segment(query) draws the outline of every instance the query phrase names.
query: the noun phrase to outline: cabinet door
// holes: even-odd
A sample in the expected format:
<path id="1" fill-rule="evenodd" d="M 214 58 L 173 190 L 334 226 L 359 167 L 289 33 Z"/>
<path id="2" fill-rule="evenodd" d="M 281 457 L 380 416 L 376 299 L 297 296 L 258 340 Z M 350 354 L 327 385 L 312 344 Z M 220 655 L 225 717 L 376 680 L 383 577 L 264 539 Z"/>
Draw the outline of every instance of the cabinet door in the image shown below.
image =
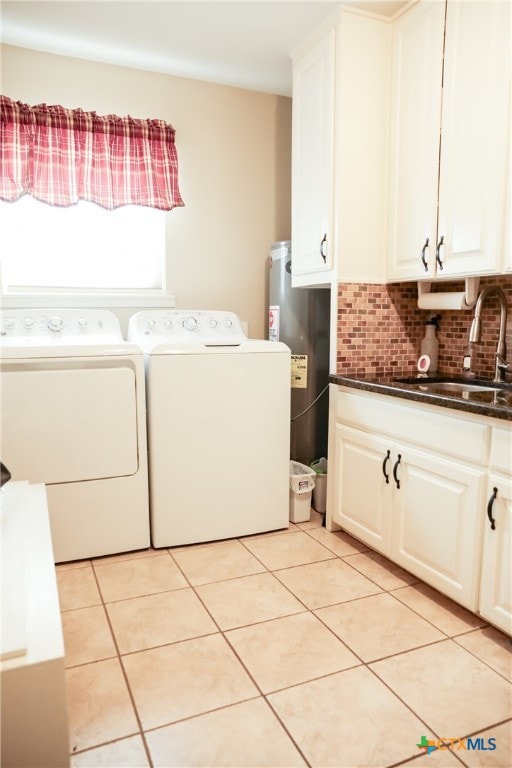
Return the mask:
<path id="1" fill-rule="evenodd" d="M 512 478 L 492 473 L 489 480 L 488 495 L 489 513 L 494 521 L 494 528 L 491 527 L 491 521 L 486 518 L 484 525 L 482 569 L 480 600 L 480 614 L 493 624 L 512 636 L 512 597 L 511 593 L 512 573 Z M 496 496 L 493 489 L 497 489 Z"/>
<path id="2" fill-rule="evenodd" d="M 333 231 L 332 219 L 334 164 L 334 78 L 335 56 L 335 31 L 333 29 L 305 55 L 294 63 L 292 135 L 292 285 L 316 284 L 326 280 L 325 274 L 332 267 Z"/>
<path id="3" fill-rule="evenodd" d="M 390 526 L 391 474 L 391 460 L 392 446 L 389 441 L 341 425 L 336 423 L 334 443 L 334 466 L 332 470 L 335 479 L 334 498 L 332 517 L 335 523 L 375 549 L 385 554 L 389 553 Z M 388 483 L 384 475 L 388 474 Z"/>
<path id="4" fill-rule="evenodd" d="M 400 279 L 425 277 L 435 273 L 435 259 L 439 147 L 444 21 L 444 3 L 439 2 L 419 4 L 396 22 L 393 29 L 392 106 L 390 164 L 389 235 L 388 249 L 389 253 L 388 279 Z M 423 256 L 428 263 L 426 269 L 422 262 L 422 251 L 428 240 Z"/>
<path id="5" fill-rule="evenodd" d="M 512 148 L 511 143 L 512 127 L 510 123 L 512 109 L 509 113 L 509 130 L 508 128 L 509 139 L 507 169 L 507 175 L 508 179 L 505 200 L 505 214 L 504 237 L 504 253 L 503 258 L 504 268 L 503 272 L 512 272 L 512 181 Z"/>
<path id="6" fill-rule="evenodd" d="M 391 559 L 426 582 L 471 610 L 477 610 L 478 601 L 479 563 L 481 521 L 479 514 L 485 490 L 485 472 L 435 454 L 401 446 L 401 464 L 397 472 L 400 482 L 400 488 L 394 487 L 394 497 L 391 548 Z"/>
<path id="7" fill-rule="evenodd" d="M 443 269 L 437 271 L 440 276 L 472 274 L 501 271 L 504 259 L 505 221 L 505 201 L 508 181 L 507 164 L 510 123 L 510 50 L 511 4 L 500 0 L 490 0 L 486 2 L 456 2 L 448 0 L 447 7 L 440 163 L 438 239 L 444 238 Z"/>

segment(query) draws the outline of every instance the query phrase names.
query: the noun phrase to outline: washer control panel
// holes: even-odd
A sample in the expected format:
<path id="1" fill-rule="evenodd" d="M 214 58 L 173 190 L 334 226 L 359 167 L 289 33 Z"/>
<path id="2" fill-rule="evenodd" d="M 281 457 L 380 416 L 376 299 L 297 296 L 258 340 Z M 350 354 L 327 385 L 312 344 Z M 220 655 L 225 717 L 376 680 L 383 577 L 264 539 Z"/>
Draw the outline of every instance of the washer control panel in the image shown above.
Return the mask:
<path id="1" fill-rule="evenodd" d="M 119 321 L 115 315 L 107 310 L 65 309 L 22 310 L 0 310 L 0 344 L 23 345 L 77 344 L 116 343 L 123 341 Z"/>
<path id="2" fill-rule="evenodd" d="M 130 318 L 128 332 L 128 340 L 134 343 L 140 343 L 144 341 L 153 341 L 157 343 L 164 343 L 168 342 L 225 346 L 230 345 L 238 345 L 247 339 L 238 316 L 231 312 L 217 311 L 175 310 L 161 311 L 157 310 L 140 312 Z"/>

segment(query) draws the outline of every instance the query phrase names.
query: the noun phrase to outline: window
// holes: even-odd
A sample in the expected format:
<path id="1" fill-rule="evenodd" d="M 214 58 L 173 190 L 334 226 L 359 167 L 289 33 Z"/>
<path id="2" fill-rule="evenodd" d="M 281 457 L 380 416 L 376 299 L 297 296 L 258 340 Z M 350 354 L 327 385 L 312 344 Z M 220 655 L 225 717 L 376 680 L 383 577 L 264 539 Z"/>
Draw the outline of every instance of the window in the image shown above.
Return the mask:
<path id="1" fill-rule="evenodd" d="M 0 284 L 3 305 L 14 306 L 23 300 L 23 306 L 59 301 L 62 306 L 80 305 L 97 306 L 102 295 L 104 304 L 114 303 L 119 306 L 147 305 L 150 297 L 165 305 L 173 304 L 173 297 L 166 297 L 165 266 L 165 212 L 184 205 L 178 186 L 178 164 L 174 128 L 162 120 L 124 117 L 42 104 L 32 107 L 0 94 L 0 231 L 2 235 L 2 249 L 0 257 Z M 106 295 L 117 299 L 107 303 Z"/>
<path id="2" fill-rule="evenodd" d="M 136 206 L 123 206 L 114 210 L 107 210 L 86 200 L 65 208 L 54 207 L 38 201 L 29 195 L 25 195 L 14 203 L 0 201 L 0 228 L 2 244 L 0 255 L 1 288 L 3 297 L 70 295 L 97 297 L 108 295 L 114 300 L 129 296 L 132 304 L 134 297 L 165 297 L 165 234 L 166 212 L 152 208 Z"/>

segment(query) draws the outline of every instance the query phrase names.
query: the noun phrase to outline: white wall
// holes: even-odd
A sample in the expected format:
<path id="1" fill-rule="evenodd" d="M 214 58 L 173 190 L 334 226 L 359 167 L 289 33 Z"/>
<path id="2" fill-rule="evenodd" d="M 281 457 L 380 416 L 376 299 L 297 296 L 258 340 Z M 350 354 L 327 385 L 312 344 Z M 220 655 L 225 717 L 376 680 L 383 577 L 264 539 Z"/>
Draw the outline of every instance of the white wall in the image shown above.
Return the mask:
<path id="1" fill-rule="evenodd" d="M 3 95 L 34 105 L 44 102 L 106 114 L 131 115 L 136 118 L 160 118 L 170 123 L 175 127 L 180 170 L 180 190 L 186 206 L 168 213 L 167 238 L 168 242 L 167 265 L 171 290 L 175 295 L 177 308 L 231 310 L 248 322 L 251 337 L 263 338 L 266 330 L 267 302 L 266 266 L 271 242 L 290 238 L 291 99 L 188 79 L 48 54 L 28 49 L 4 45 L 1 49 L 1 86 Z M 132 309 L 118 312 L 124 328 Z"/>

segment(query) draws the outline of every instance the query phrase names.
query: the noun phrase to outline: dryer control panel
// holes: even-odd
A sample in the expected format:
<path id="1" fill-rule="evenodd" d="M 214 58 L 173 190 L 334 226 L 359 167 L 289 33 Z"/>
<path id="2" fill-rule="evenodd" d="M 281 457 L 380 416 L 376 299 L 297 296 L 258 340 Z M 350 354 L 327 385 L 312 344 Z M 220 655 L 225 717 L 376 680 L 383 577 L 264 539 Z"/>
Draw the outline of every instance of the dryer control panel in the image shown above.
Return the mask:
<path id="1" fill-rule="evenodd" d="M 66 309 L 52 309 L 32 310 L 14 309 L 0 311 L 0 344 L 17 345 L 32 345 L 75 344 L 118 343 L 123 340 L 118 318 L 108 310 Z"/>
<path id="2" fill-rule="evenodd" d="M 225 346 L 238 345 L 244 342 L 247 338 L 237 315 L 229 311 L 177 310 L 159 311 L 141 311 L 130 318 L 128 330 L 128 341 L 137 344 L 149 341 L 156 343 L 200 344 L 211 346 Z"/>

